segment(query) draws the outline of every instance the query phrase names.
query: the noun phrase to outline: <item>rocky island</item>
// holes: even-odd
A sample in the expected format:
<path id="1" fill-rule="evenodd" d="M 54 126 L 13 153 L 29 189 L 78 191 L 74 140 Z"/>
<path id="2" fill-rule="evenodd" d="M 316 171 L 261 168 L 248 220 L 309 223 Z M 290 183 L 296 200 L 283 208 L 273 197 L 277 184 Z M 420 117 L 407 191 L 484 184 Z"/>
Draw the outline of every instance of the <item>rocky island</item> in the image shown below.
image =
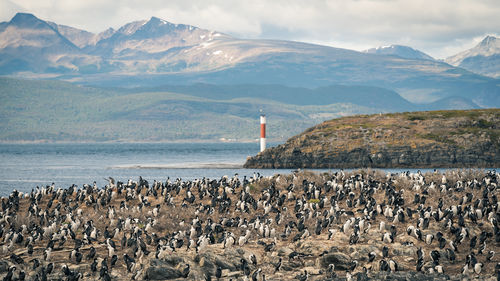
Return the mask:
<path id="1" fill-rule="evenodd" d="M 381 168 L 419 168 L 460 167 L 500 167 L 500 109 L 477 110 L 428 111 L 354 116 L 330 120 L 313 127 L 287 140 L 285 144 L 270 148 L 247 160 L 244 167 L 249 168 L 360 168 L 364 167 Z"/>
<path id="2" fill-rule="evenodd" d="M 251 178 L 225 177 L 217 179 L 148 181 L 143 179 L 120 182 L 110 178 L 108 185 L 101 187 L 91 184 L 61 188 L 51 185 L 25 193 L 14 190 L 8 197 L 1 198 L 0 227 L 0 277 L 4 280 L 197 280 L 372 280 L 496 280 L 500 273 L 500 258 L 498 254 L 500 242 L 498 187 L 499 174 L 495 171 L 473 170 L 449 170 L 445 172 L 385 174 L 377 169 L 319 174 L 306 171 L 268 177 L 256 176 Z"/>

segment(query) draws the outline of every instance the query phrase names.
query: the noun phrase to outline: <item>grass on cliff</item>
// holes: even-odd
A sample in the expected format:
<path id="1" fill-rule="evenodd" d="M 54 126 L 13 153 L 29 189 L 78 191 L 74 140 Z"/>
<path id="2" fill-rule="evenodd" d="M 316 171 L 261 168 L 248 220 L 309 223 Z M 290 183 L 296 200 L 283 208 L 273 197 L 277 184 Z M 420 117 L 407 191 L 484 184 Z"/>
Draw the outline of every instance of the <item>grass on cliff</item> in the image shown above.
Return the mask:
<path id="1" fill-rule="evenodd" d="M 411 112 L 352 116 L 329 120 L 305 131 L 293 139 L 295 145 L 302 146 L 302 151 L 312 151 L 319 148 L 326 141 L 338 147 L 367 146 L 375 146 L 382 145 L 387 147 L 403 145 L 409 145 L 416 146 L 437 143 L 465 148 L 464 141 L 469 143 L 488 142 L 500 148 L 500 109 L 482 109 L 480 110 L 463 110 Z"/>

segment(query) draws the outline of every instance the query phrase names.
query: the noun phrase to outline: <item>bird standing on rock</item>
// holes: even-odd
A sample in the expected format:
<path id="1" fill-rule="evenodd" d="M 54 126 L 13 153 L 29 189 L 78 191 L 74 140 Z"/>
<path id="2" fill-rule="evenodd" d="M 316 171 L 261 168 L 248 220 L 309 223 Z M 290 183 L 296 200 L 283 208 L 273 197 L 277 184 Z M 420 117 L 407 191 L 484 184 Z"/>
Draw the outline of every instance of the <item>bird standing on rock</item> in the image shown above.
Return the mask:
<path id="1" fill-rule="evenodd" d="M 259 269 L 255 270 L 251 277 L 252 279 L 252 281 L 258 281 L 258 278 L 262 270 L 260 267 Z"/>
<path id="2" fill-rule="evenodd" d="M 253 265 L 257 265 L 257 259 L 255 255 L 253 254 L 252 253 L 249 257 L 251 262 L 252 262 Z"/>
<path id="3" fill-rule="evenodd" d="M 274 273 L 278 272 L 281 268 L 282 264 L 282 258 L 280 257 L 278 262 L 275 266 L 275 270 Z"/>
<path id="4" fill-rule="evenodd" d="M 218 281 L 222 276 L 222 268 L 219 266 L 217 266 L 215 275 Z"/>
<path id="5" fill-rule="evenodd" d="M 92 272 L 96 272 L 97 270 L 97 258 L 94 258 L 94 260 L 90 266 Z"/>
<path id="6" fill-rule="evenodd" d="M 182 276 L 183 278 L 187 278 L 190 272 L 190 265 L 188 264 L 185 265 L 187 266 L 183 269 L 182 274 Z"/>
<path id="7" fill-rule="evenodd" d="M 368 254 L 368 258 L 369 262 L 373 262 L 376 256 L 376 253 L 375 252 L 371 252 Z"/>
<path id="8" fill-rule="evenodd" d="M 118 260 L 118 258 L 116 254 L 112 256 L 111 258 L 110 265 L 112 269 L 116 264 L 116 263 Z"/>

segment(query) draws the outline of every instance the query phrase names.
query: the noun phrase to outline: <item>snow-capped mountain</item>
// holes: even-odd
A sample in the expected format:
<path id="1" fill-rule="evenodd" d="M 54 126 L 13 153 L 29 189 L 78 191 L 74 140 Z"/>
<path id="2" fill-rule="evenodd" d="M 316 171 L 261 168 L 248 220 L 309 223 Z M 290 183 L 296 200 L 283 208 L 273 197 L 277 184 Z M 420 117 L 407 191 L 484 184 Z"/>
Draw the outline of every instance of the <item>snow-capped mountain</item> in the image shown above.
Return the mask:
<path id="1" fill-rule="evenodd" d="M 58 28 L 30 14 L 18 13 L 8 22 L 0 24 L 0 74 L 10 74 L 20 72 L 28 72 L 37 73 L 45 75 L 57 75 L 69 71 L 78 71 L 80 65 L 93 64 L 98 63 L 101 59 L 92 57 L 86 54 L 81 52 L 80 48 L 73 43 L 59 32 Z M 74 62 L 78 60 L 78 65 Z"/>
<path id="2" fill-rule="evenodd" d="M 500 77 L 500 38 L 492 36 L 486 36 L 479 44 L 472 48 L 447 58 L 445 61 L 450 64 L 456 66 L 481 74 L 493 77 Z"/>
<path id="3" fill-rule="evenodd" d="M 416 59 L 435 60 L 432 57 L 420 51 L 407 46 L 397 45 L 390 45 L 388 46 L 384 46 L 373 48 L 364 51 L 362 52 L 373 54 L 384 55 L 397 56 L 403 58 L 412 59 Z"/>
<path id="4" fill-rule="evenodd" d="M 85 49 L 90 53 L 114 59 L 131 59 L 139 57 L 142 59 L 158 59 L 168 55 L 168 53 L 178 53 L 182 49 L 188 49 L 195 46 L 204 46 L 217 40 L 229 39 L 230 37 L 221 33 L 201 29 L 190 25 L 174 24 L 152 16 L 151 20 L 146 20 L 129 23 L 117 30 L 109 34 L 108 38 L 101 38 L 96 44 Z"/>
<path id="5" fill-rule="evenodd" d="M 394 90 L 411 101 L 433 102 L 445 97 L 456 96 L 467 98 L 480 106 L 500 106 L 500 88 L 491 79 L 439 61 L 409 47 L 395 46 L 363 52 L 298 42 L 275 40 L 251 40 L 235 38 L 225 34 L 188 25 L 171 23 L 156 17 L 129 23 L 116 30 L 112 29 L 96 34 L 70 27 L 46 22 L 30 14 L 17 14 L 11 21 L 0 23 L 0 74 L 21 77 L 44 77 L 49 76 L 80 83 L 118 87 L 153 86 L 168 84 L 210 83 L 215 84 L 278 84 L 288 86 L 312 88 L 336 84 L 373 86 Z"/>

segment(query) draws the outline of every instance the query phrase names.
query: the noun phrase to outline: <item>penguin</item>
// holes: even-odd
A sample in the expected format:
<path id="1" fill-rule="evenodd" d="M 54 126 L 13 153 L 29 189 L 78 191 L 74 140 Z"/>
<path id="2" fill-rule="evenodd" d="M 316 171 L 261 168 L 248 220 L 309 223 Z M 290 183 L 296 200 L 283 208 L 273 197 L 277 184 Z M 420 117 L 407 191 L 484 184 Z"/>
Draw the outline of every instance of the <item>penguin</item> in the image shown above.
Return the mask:
<path id="1" fill-rule="evenodd" d="M 87 260 L 95 259 L 94 258 L 96 254 L 96 249 L 92 246 L 91 245 L 89 252 L 86 257 Z"/>
<path id="2" fill-rule="evenodd" d="M 282 259 L 280 256 L 278 263 L 275 265 L 274 270 L 275 268 L 274 273 L 275 273 L 279 271 L 280 271 L 282 264 Z"/>
<path id="3" fill-rule="evenodd" d="M 388 257 L 389 251 L 388 247 L 384 246 L 382 249 L 383 257 L 386 258 Z"/>
<path id="4" fill-rule="evenodd" d="M 255 255 L 253 254 L 252 253 L 249 257 L 251 262 L 252 262 L 253 265 L 257 265 L 257 259 Z"/>
<path id="5" fill-rule="evenodd" d="M 47 266 L 46 272 L 47 274 L 48 275 L 52 273 L 54 266 L 54 264 L 53 263 L 49 263 Z"/>
<path id="6" fill-rule="evenodd" d="M 182 272 L 182 276 L 183 278 L 187 278 L 190 272 L 190 264 L 186 264 L 186 265 Z"/>
<path id="7" fill-rule="evenodd" d="M 381 272 L 384 271 L 389 271 L 390 268 L 388 263 L 383 258 L 381 261 L 380 259 L 379 265 L 379 269 Z"/>
<path id="8" fill-rule="evenodd" d="M 448 248 L 446 250 L 448 260 L 453 264 L 455 262 L 456 258 L 455 252 L 452 249 Z"/>
<path id="9" fill-rule="evenodd" d="M 252 279 L 252 281 L 258 281 L 258 278 L 262 270 L 260 267 L 259 269 L 255 270 L 251 277 Z"/>
<path id="10" fill-rule="evenodd" d="M 426 241 L 425 239 L 426 244 L 431 245 L 432 242 L 434 238 L 434 236 L 435 235 L 430 234 L 426 235 Z"/>
<path id="11" fill-rule="evenodd" d="M 83 256 L 81 252 L 76 252 L 75 257 L 76 263 L 79 264 L 82 260 Z"/>
<path id="12" fill-rule="evenodd" d="M 490 262 L 493 257 L 494 257 L 495 253 L 493 250 L 490 250 L 487 255 L 486 260 L 486 261 Z"/>
<path id="13" fill-rule="evenodd" d="M 111 258 L 110 265 L 112 269 L 116 264 L 116 263 L 118 260 L 118 258 L 116 254 L 112 256 Z"/>
<path id="14" fill-rule="evenodd" d="M 219 266 L 217 266 L 215 275 L 218 281 L 222 276 L 222 268 Z"/>
<path id="15" fill-rule="evenodd" d="M 482 263 L 476 263 L 474 266 L 474 271 L 476 274 L 480 274 L 482 269 L 483 265 Z"/>
<path id="16" fill-rule="evenodd" d="M 94 258 L 94 259 L 90 267 L 92 272 L 96 272 L 97 270 L 97 258 Z"/>
<path id="17" fill-rule="evenodd" d="M 438 252 L 440 251 L 435 250 L 431 251 L 430 255 L 432 260 L 433 260 L 434 265 L 439 265 L 440 253 Z"/>
<path id="18" fill-rule="evenodd" d="M 417 261 L 416 267 L 416 271 L 418 272 L 422 271 L 422 270 L 424 263 L 423 259 L 421 258 L 420 257 Z"/>
<path id="19" fill-rule="evenodd" d="M 11 266 L 11 268 L 10 266 L 6 275 L 3 280 L 5 281 L 9 281 L 13 280 L 14 271 L 16 270 L 16 266 Z"/>
<path id="20" fill-rule="evenodd" d="M 375 252 L 370 252 L 368 255 L 368 260 L 369 262 L 373 262 L 376 256 Z"/>
<path id="21" fill-rule="evenodd" d="M 391 272 L 395 272 L 398 271 L 398 265 L 395 261 L 391 260 L 389 260 L 389 267 L 391 271 Z"/>
<path id="22" fill-rule="evenodd" d="M 348 268 L 350 272 L 353 272 L 356 268 L 358 264 L 358 262 L 359 261 L 355 260 L 353 261 L 349 264 L 349 268 Z"/>

